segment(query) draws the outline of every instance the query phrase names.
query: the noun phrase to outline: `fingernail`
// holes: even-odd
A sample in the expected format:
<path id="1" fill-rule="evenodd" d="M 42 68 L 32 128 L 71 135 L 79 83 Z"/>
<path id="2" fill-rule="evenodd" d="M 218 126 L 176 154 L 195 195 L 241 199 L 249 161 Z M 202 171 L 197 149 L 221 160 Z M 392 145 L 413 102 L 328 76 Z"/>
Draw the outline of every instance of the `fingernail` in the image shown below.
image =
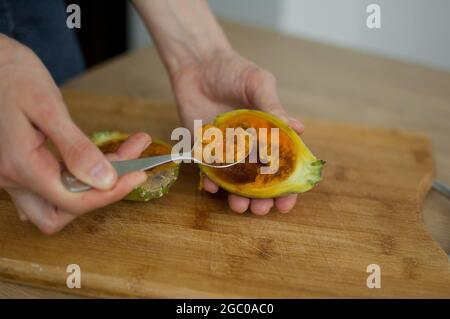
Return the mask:
<path id="1" fill-rule="evenodd" d="M 145 150 L 149 147 L 152 142 L 152 140 L 150 139 L 147 141 L 146 141 L 143 147 L 143 150 Z"/>
<path id="2" fill-rule="evenodd" d="M 96 188 L 103 189 L 110 189 L 113 185 L 115 178 L 115 173 L 113 168 L 108 161 L 104 160 L 96 164 L 92 170 L 91 169 L 90 175 L 92 179 L 92 186 Z"/>

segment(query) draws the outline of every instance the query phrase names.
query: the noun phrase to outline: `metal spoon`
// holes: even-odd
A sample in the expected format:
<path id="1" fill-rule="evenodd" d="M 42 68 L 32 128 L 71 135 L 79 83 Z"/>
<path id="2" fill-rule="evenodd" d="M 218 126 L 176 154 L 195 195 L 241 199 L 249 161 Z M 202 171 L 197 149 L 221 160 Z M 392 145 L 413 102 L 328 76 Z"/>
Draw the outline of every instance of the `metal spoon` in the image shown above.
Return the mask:
<path id="1" fill-rule="evenodd" d="M 224 168 L 233 166 L 244 161 L 246 157 L 244 157 L 238 161 L 231 163 L 220 164 L 218 165 L 205 163 L 197 159 L 190 153 L 172 154 L 157 156 L 136 159 L 111 162 L 119 177 L 127 173 L 134 171 L 143 171 L 166 163 L 174 161 L 191 160 L 195 163 L 215 168 Z M 79 180 L 65 168 L 63 167 L 61 174 L 62 183 L 70 192 L 81 192 L 89 190 L 92 188 L 90 185 L 86 184 Z"/>

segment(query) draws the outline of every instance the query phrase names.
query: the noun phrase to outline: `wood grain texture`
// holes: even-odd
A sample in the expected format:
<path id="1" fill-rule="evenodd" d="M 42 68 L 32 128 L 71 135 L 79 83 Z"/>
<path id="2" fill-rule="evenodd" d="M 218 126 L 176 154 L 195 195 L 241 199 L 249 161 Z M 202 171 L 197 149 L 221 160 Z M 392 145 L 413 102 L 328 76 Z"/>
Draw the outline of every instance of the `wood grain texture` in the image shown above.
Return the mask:
<path id="1" fill-rule="evenodd" d="M 308 129 L 303 139 L 319 157 L 328 161 L 324 174 L 324 180 L 316 189 L 301 195 L 294 210 L 288 214 L 274 212 L 264 217 L 233 213 L 227 208 L 225 194 L 211 195 L 197 190 L 198 170 L 194 165 L 182 165 L 180 178 L 166 197 L 147 203 L 121 202 L 85 215 L 54 236 L 43 236 L 31 225 L 20 222 L 7 195 L 0 192 L 0 279 L 90 296 L 207 297 L 450 297 L 450 268 L 446 255 L 424 230 L 419 208 L 429 188 L 434 169 L 430 143 L 424 136 L 398 131 L 355 126 L 320 120 L 304 119 Z M 66 91 L 65 97 L 75 121 L 87 132 L 104 129 L 116 129 L 129 132 L 144 130 L 156 137 L 168 138 L 173 127 L 179 126 L 175 108 L 172 104 L 127 98 L 103 97 Z M 82 270 L 82 288 L 74 290 L 65 289 L 66 265 L 78 263 Z M 366 267 L 373 263 L 380 264 L 382 272 L 382 289 L 368 289 L 366 285 Z"/>
<path id="2" fill-rule="evenodd" d="M 274 73 L 277 78 L 280 98 L 289 113 L 300 118 L 311 117 L 373 126 L 408 130 L 426 135 L 431 140 L 437 168 L 437 177 L 450 185 L 450 145 L 448 141 L 450 134 L 450 73 L 352 50 L 318 43 L 256 28 L 222 21 L 222 25 L 234 48 L 243 55 Z M 167 75 L 155 49 L 150 47 L 115 58 L 91 70 L 66 85 L 70 88 L 104 94 L 121 95 L 158 100 L 172 100 L 172 93 Z M 433 192 L 424 201 L 423 217 L 426 227 L 432 237 L 450 254 L 450 204 L 448 200 Z"/>

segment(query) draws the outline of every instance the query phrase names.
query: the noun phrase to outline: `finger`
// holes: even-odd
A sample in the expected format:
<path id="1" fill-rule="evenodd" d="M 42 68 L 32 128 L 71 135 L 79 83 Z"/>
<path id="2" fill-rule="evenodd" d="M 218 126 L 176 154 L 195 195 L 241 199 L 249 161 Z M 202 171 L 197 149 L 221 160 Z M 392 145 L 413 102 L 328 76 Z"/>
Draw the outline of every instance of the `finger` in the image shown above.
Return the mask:
<path id="1" fill-rule="evenodd" d="M 28 219 L 26 215 L 19 204 L 15 202 L 15 199 L 14 199 L 11 194 L 11 198 L 16 208 L 19 218 L 22 222 L 26 222 Z"/>
<path id="2" fill-rule="evenodd" d="M 300 135 L 304 132 L 304 126 L 301 122 L 296 119 L 291 117 L 291 118 L 288 119 L 288 125 L 295 131 Z"/>
<path id="3" fill-rule="evenodd" d="M 25 171 L 23 177 L 22 186 L 27 188 L 38 194 L 61 209 L 78 215 L 97 208 L 108 205 L 121 199 L 134 189 L 138 185 L 146 181 L 147 175 L 143 172 L 135 172 L 127 174 L 121 177 L 111 190 L 106 191 L 94 189 L 85 192 L 77 193 L 71 193 L 61 184 L 60 165 L 50 152 L 42 145 L 28 155 L 28 166 L 20 171 Z"/>
<path id="4" fill-rule="evenodd" d="M 60 153 L 69 171 L 82 181 L 98 189 L 106 190 L 111 188 L 117 180 L 117 174 L 107 159 L 100 151 L 78 127 L 73 122 L 67 112 L 62 98 L 52 96 L 47 98 L 45 97 L 37 100 L 35 107 L 26 110 L 28 116 L 31 120 L 45 135 L 49 137 L 56 146 Z"/>
<path id="5" fill-rule="evenodd" d="M 300 135 L 304 130 L 304 127 L 302 123 L 293 117 L 289 117 L 286 111 L 282 106 L 277 92 L 276 81 L 275 77 L 270 73 L 264 70 L 258 69 L 254 69 L 249 72 L 246 93 L 248 104 L 261 110 L 274 115 L 284 121 Z"/>
<path id="6" fill-rule="evenodd" d="M 256 68 L 250 70 L 247 77 L 245 94 L 249 105 L 256 108 L 276 116 L 287 123 L 288 121 L 288 117 L 287 113 L 281 105 L 280 99 L 279 99 L 276 86 L 276 80 L 272 73 Z"/>
<path id="7" fill-rule="evenodd" d="M 228 203 L 230 208 L 234 211 L 238 213 L 244 213 L 249 207 L 250 203 L 250 199 L 240 196 L 233 194 L 229 194 L 228 197 Z"/>
<path id="8" fill-rule="evenodd" d="M 20 209 L 17 205 L 16 207 L 18 214 L 19 218 L 22 222 L 26 222 L 28 219 L 28 218 L 21 208 Z"/>
<path id="9" fill-rule="evenodd" d="M 103 191 L 94 189 L 83 193 L 72 193 L 66 190 L 61 181 L 61 169 L 60 164 L 49 150 L 43 144 L 44 140 L 39 137 L 40 133 L 24 118 L 19 122 L 21 129 L 16 133 L 20 138 L 17 140 L 32 141 L 31 146 L 22 147 L 10 153 L 15 155 L 14 160 L 10 159 L 11 163 L 6 165 L 14 172 L 14 182 L 26 188 L 39 195 L 63 210 L 76 214 L 81 214 L 99 207 L 107 205 L 121 199 L 138 185 L 144 182 L 147 177 L 145 173 L 141 172 L 124 175 L 110 191 Z"/>
<path id="10" fill-rule="evenodd" d="M 250 209 L 254 215 L 266 215 L 274 205 L 274 200 L 272 199 L 252 199 L 250 205 Z"/>
<path id="11" fill-rule="evenodd" d="M 298 195 L 296 194 L 292 194 L 276 198 L 275 201 L 275 205 L 278 211 L 282 213 L 286 213 L 290 211 L 295 205 L 297 200 Z"/>
<path id="12" fill-rule="evenodd" d="M 37 226 L 39 230 L 46 234 L 54 234 L 60 230 L 75 218 L 73 215 L 60 211 L 44 199 L 37 195 L 26 191 L 15 191 L 10 193 L 17 206 L 27 217 L 31 222 Z"/>
<path id="13" fill-rule="evenodd" d="M 207 177 L 205 175 L 203 182 L 203 189 L 208 192 L 211 193 L 215 193 L 219 190 L 219 186 L 213 182 Z"/>
<path id="14" fill-rule="evenodd" d="M 116 152 L 112 154 L 108 154 L 107 157 L 110 161 L 114 161 L 138 158 L 142 153 L 152 142 L 151 138 L 148 134 L 144 133 L 135 133 L 129 137 L 121 144 L 119 148 Z"/>
<path id="15" fill-rule="evenodd" d="M 75 194 L 76 193 L 69 193 L 70 199 L 67 203 L 59 198 L 55 199 L 58 207 L 74 215 L 78 216 L 95 209 L 103 207 L 121 200 L 136 187 L 147 180 L 147 176 L 145 172 L 131 172 L 120 177 L 118 181 L 112 189 L 107 191 L 98 190 L 94 189 L 89 191 Z M 61 189 L 61 193 L 66 190 Z"/>

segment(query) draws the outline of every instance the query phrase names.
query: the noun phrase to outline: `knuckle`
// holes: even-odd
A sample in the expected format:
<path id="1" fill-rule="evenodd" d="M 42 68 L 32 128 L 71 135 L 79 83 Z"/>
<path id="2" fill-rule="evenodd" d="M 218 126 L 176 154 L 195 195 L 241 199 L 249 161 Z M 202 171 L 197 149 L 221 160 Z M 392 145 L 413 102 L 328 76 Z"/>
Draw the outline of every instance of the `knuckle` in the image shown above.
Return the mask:
<path id="1" fill-rule="evenodd" d="M 54 217 L 44 217 L 41 221 L 41 222 L 38 226 L 39 230 L 43 233 L 47 235 L 51 235 L 57 233 L 63 226 L 62 224 L 57 217 L 56 214 L 51 214 L 52 216 L 54 215 Z"/>
<path id="2" fill-rule="evenodd" d="M 257 67 L 251 66 L 253 67 L 248 68 L 246 76 L 247 76 L 248 80 L 252 83 L 260 82 L 261 78 L 261 69 Z"/>
<path id="3" fill-rule="evenodd" d="M 39 122 L 43 123 L 47 123 L 58 126 L 61 125 L 61 120 L 65 114 L 65 109 L 64 104 L 61 93 L 57 90 L 54 90 L 51 86 L 46 90 L 31 90 L 29 96 L 31 104 L 32 102 L 33 107 L 31 111 L 33 115 Z"/>
<path id="4" fill-rule="evenodd" d="M 264 69 L 257 67 L 259 68 L 253 68 L 250 72 L 250 78 L 255 82 L 262 84 L 264 83 L 275 84 L 276 80 L 275 76 L 270 72 Z"/>
<path id="5" fill-rule="evenodd" d="M 276 87 L 276 79 L 274 75 L 270 72 L 261 68 L 257 67 L 251 67 L 247 72 L 246 77 L 246 81 L 245 81 L 248 92 L 257 92 L 258 90 L 263 88 L 268 89 L 272 89 Z"/>
<path id="6" fill-rule="evenodd" d="M 37 114 L 38 114 L 39 117 L 48 122 L 52 122 L 55 116 L 55 109 L 50 107 L 48 106 L 50 105 L 41 105 Z"/>
<path id="7" fill-rule="evenodd" d="M 274 74 L 266 70 L 261 70 L 261 76 L 263 81 L 270 84 L 276 84 L 276 78 Z"/>
<path id="8" fill-rule="evenodd" d="M 91 142 L 89 140 L 85 139 L 78 139 L 72 143 L 68 146 L 66 155 L 67 157 L 70 161 L 77 162 L 87 157 L 90 152 L 92 148 Z"/>

